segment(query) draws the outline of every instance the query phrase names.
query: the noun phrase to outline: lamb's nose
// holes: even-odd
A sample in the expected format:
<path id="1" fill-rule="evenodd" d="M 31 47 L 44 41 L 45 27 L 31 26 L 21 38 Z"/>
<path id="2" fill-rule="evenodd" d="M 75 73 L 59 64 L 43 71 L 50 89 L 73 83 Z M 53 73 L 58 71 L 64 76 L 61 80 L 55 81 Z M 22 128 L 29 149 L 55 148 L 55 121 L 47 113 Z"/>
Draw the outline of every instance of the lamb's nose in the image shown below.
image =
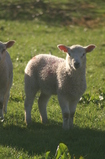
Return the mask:
<path id="1" fill-rule="evenodd" d="M 74 61 L 74 66 L 76 69 L 80 67 L 80 63 L 76 61 L 75 63 Z"/>

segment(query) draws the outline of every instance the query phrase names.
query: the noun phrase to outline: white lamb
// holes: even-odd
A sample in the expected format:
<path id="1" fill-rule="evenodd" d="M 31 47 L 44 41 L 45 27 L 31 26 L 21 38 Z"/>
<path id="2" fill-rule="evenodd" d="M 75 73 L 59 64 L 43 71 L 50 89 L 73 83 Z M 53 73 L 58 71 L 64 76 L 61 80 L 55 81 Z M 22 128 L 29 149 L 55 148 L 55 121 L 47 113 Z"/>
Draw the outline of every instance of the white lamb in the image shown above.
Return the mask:
<path id="1" fill-rule="evenodd" d="M 2 122 L 4 119 L 3 113 L 5 113 L 3 112 L 7 113 L 7 105 L 9 97 L 10 89 L 12 85 L 13 73 L 13 69 L 12 62 L 10 58 L 10 56 L 6 50 L 6 49 L 11 47 L 14 43 L 14 41 L 9 41 L 5 43 L 0 42 L 0 118 Z"/>
<path id="2" fill-rule="evenodd" d="M 86 54 L 87 52 L 91 52 L 95 47 L 96 46 L 92 44 L 90 45 L 85 47 L 78 45 L 74 45 L 70 47 L 65 46 L 61 44 L 57 47 L 62 51 L 63 51 L 67 53 L 66 60 L 51 55 L 41 54 L 34 57 L 29 61 L 25 69 L 25 91 L 26 95 L 25 104 L 25 119 L 27 124 L 31 122 L 31 111 L 33 103 L 36 94 L 40 89 L 41 93 L 38 102 L 39 109 L 41 117 L 42 122 L 45 123 L 47 122 L 47 113 L 46 109 L 47 103 L 51 95 L 56 95 L 57 93 L 59 103 L 62 111 L 63 119 L 63 127 L 64 129 L 68 129 L 73 127 L 73 119 L 77 104 L 78 103 L 81 96 L 82 96 L 86 89 L 86 76 L 85 78 L 86 70 Z"/>

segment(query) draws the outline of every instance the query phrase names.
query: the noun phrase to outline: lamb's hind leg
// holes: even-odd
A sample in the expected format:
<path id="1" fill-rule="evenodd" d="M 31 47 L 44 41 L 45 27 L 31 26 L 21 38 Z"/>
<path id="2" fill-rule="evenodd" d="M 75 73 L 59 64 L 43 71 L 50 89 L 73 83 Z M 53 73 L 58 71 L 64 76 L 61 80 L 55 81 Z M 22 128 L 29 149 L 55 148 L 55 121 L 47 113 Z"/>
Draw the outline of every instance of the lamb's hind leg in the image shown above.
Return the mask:
<path id="1" fill-rule="evenodd" d="M 31 114 L 32 106 L 34 101 L 35 95 L 37 93 L 31 92 L 27 95 L 26 94 L 25 103 L 24 101 L 25 113 L 25 120 L 28 125 L 31 121 Z"/>
<path id="2" fill-rule="evenodd" d="M 25 112 L 25 120 L 28 125 L 31 121 L 31 111 L 35 96 L 38 90 L 38 88 L 36 88 L 35 83 L 37 86 L 37 84 L 31 76 L 31 78 L 27 75 L 25 75 L 25 92 L 26 96 L 24 104 Z"/>
<path id="3" fill-rule="evenodd" d="M 47 113 L 46 109 L 48 101 L 50 97 L 50 95 L 48 95 L 41 93 L 41 94 L 38 101 L 38 105 L 40 113 L 42 123 L 46 123 L 48 119 L 47 118 Z"/>

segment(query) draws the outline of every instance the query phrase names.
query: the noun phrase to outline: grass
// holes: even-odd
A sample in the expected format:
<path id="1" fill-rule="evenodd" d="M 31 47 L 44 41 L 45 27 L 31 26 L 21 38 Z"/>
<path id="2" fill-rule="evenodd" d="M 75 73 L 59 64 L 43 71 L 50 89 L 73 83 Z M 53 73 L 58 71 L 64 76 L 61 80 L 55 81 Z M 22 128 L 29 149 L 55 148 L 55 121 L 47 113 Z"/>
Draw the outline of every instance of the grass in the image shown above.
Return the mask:
<path id="1" fill-rule="evenodd" d="M 8 50 L 12 58 L 14 69 L 14 78 L 8 105 L 8 112 L 3 123 L 0 123 L 0 158 L 5 159 L 19 158 L 21 156 L 26 159 L 27 158 L 44 158 L 44 154 L 49 150 L 53 159 L 57 146 L 61 143 L 66 143 L 72 157 L 78 159 L 81 155 L 86 159 L 94 159 L 105 158 L 105 154 L 104 150 L 105 146 L 105 64 L 104 60 L 105 54 L 105 29 L 104 24 L 105 8 L 104 1 L 95 0 L 91 2 L 90 0 L 86 1 L 81 0 L 75 1 L 62 0 L 59 2 L 56 0 L 52 1 L 42 0 L 39 1 L 27 0 L 22 1 L 18 0 L 7 0 L 9 1 L 2 0 L 0 7 L 0 41 L 7 41 L 13 38 L 16 42 L 14 46 Z M 87 70 L 86 74 L 87 80 L 87 89 L 77 107 L 74 119 L 74 129 L 66 132 L 62 129 L 62 114 L 56 96 L 52 96 L 48 104 L 48 113 L 49 123 L 46 125 L 41 124 L 40 116 L 37 105 L 37 102 L 39 94 L 35 100 L 32 111 L 32 124 L 28 128 L 24 121 L 24 70 L 27 63 L 34 55 L 41 53 L 48 53 L 51 51 L 53 55 L 65 58 L 65 54 L 61 53 L 56 46 L 60 43 L 67 45 L 77 44 L 86 45 L 93 43 L 97 46 L 94 52 L 87 54 Z"/>

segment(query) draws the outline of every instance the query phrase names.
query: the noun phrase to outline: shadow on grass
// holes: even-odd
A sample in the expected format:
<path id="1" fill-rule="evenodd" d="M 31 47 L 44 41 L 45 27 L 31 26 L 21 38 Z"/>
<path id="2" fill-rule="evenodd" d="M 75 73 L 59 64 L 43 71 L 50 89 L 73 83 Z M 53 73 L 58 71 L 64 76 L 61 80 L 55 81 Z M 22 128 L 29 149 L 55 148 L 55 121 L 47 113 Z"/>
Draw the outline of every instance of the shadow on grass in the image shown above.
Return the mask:
<path id="1" fill-rule="evenodd" d="M 65 3 L 65 2 L 63 3 L 59 1 L 60 2 L 55 3 L 51 1 L 50 2 L 46 2 L 42 0 L 33 0 L 29 1 L 25 0 L 24 1 L 18 0 L 19 1 L 8 2 L 2 1 L 0 4 L 0 19 L 11 20 L 17 20 L 21 21 L 32 20 L 40 20 L 42 23 L 43 21 L 49 25 L 55 25 L 56 23 L 62 25 L 66 25 L 75 24 L 80 25 L 84 24 L 88 26 L 88 27 L 91 26 L 91 28 L 94 23 L 98 24 L 100 20 L 100 18 L 97 19 L 98 16 L 102 17 L 98 11 L 96 6 L 97 6 L 103 2 L 102 0 L 101 1 L 98 5 L 97 2 L 94 2 L 94 4 L 89 3 L 91 2 L 85 1 L 85 3 L 82 1 L 69 1 Z M 102 10 L 100 8 L 101 12 L 101 15 L 104 14 Z"/>
<path id="2" fill-rule="evenodd" d="M 44 154 L 45 152 L 50 151 L 52 155 L 54 155 L 56 151 L 56 149 L 59 143 L 63 143 L 67 145 L 69 149 L 69 151 L 72 157 L 75 153 L 76 158 L 79 158 L 81 155 L 87 157 L 85 158 L 90 158 L 94 159 L 95 157 L 98 158 L 96 159 L 105 157 L 105 150 L 104 152 L 105 144 L 105 132 L 99 131 L 101 130 L 96 130 L 87 128 L 85 129 L 74 126 L 73 130 L 65 131 L 62 129 L 62 125 L 61 123 L 57 123 L 53 121 L 50 121 L 48 125 L 44 125 L 40 123 L 33 123 L 30 126 L 21 128 L 21 127 L 13 125 L 2 127 L 2 124 L 0 124 L 0 145 L 4 146 L 8 146 L 14 148 L 18 150 L 23 150 L 24 152 L 28 152 L 28 154 L 33 156 L 37 154 L 38 155 Z"/>

